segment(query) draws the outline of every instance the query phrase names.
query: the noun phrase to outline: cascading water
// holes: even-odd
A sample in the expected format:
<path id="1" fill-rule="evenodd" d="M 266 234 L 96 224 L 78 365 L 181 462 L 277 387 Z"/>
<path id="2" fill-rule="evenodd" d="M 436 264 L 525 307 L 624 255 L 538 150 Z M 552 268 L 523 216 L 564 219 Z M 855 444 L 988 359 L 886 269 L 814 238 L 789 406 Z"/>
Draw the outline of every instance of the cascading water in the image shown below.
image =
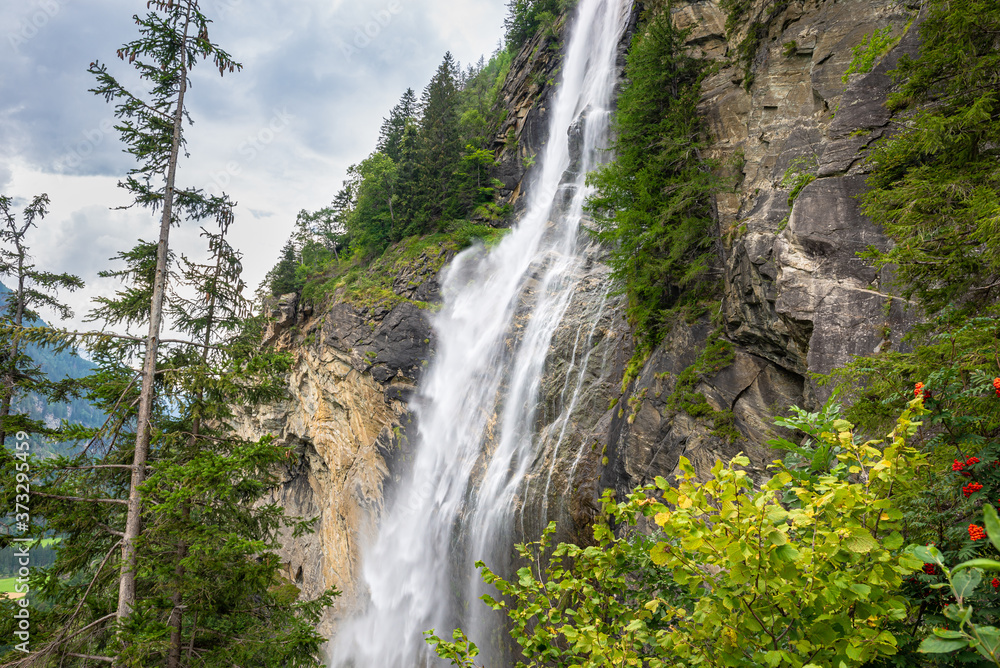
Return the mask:
<path id="1" fill-rule="evenodd" d="M 587 196 L 586 174 L 602 159 L 617 73 L 617 50 L 631 14 L 632 0 L 580 0 L 563 64 L 563 72 L 551 112 L 549 137 L 524 215 L 514 230 L 491 252 L 476 247 L 460 254 L 448 269 L 442 285 L 444 305 L 432 322 L 438 338 L 437 353 L 413 403 L 419 429 L 412 468 L 383 518 L 376 542 L 364 553 L 363 576 L 371 600 L 357 616 L 341 623 L 331 648 L 330 664 L 335 668 L 413 668 L 438 665 L 424 641 L 423 632 L 434 627 L 442 637 L 459 625 L 483 648 L 487 666 L 501 668 L 490 654 L 490 618 L 482 614 L 486 606 L 474 600 L 480 591 L 475 561 L 481 558 L 493 567 L 509 558 L 517 496 L 534 455 L 539 385 L 552 336 L 572 297 L 583 261 L 578 235 Z M 578 136 L 579 145 L 571 145 L 570 134 Z"/>

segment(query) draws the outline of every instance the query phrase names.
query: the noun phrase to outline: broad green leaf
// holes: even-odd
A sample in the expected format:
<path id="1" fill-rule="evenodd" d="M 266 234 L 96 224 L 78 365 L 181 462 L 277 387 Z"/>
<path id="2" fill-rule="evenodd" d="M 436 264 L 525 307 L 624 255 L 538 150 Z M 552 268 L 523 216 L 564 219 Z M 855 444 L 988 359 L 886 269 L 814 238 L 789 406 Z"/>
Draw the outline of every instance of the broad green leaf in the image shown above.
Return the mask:
<path id="1" fill-rule="evenodd" d="M 954 604 L 946 606 L 943 613 L 947 618 L 960 624 L 964 624 L 969 621 L 973 612 L 972 606 L 960 607 Z"/>
<path id="2" fill-rule="evenodd" d="M 785 544 L 780 546 L 779 546 L 774 550 L 774 554 L 778 559 L 790 562 L 796 561 L 799 557 L 800 553 L 796 548 L 789 544 Z"/>
<path id="3" fill-rule="evenodd" d="M 863 584 L 857 583 L 852 583 L 848 588 L 863 598 L 867 598 L 871 592 L 871 587 Z"/>
<path id="4" fill-rule="evenodd" d="M 850 535 L 844 539 L 843 544 L 849 550 L 856 553 L 867 553 L 879 547 L 878 542 L 866 531 L 862 530 Z"/>
<path id="5" fill-rule="evenodd" d="M 937 637 L 947 639 L 959 639 L 965 637 L 963 633 L 959 631 L 950 630 L 937 628 L 932 629 L 932 631 Z"/>
<path id="6" fill-rule="evenodd" d="M 942 566 L 944 565 L 943 556 L 939 550 L 934 546 L 918 546 L 914 548 L 913 552 L 916 557 L 926 563 L 936 564 Z"/>
<path id="7" fill-rule="evenodd" d="M 981 642 L 975 647 L 984 657 L 994 660 L 1000 657 L 1000 629 L 990 626 L 977 626 L 974 627 L 974 634 Z"/>
<path id="8" fill-rule="evenodd" d="M 974 559 L 961 563 L 952 570 L 952 575 L 966 569 L 973 568 L 994 571 L 1000 571 L 1000 562 L 989 559 Z"/>
<path id="9" fill-rule="evenodd" d="M 967 647 L 967 641 L 963 640 L 957 640 L 943 639 L 932 636 L 923 640 L 918 648 L 921 653 L 949 653 Z"/>
<path id="10" fill-rule="evenodd" d="M 903 544 L 904 540 L 902 536 L 899 532 L 893 532 L 892 534 L 883 540 L 883 546 L 889 550 L 895 550 L 900 548 Z"/>
<path id="11" fill-rule="evenodd" d="M 972 594 L 980 583 L 982 579 L 982 571 L 973 567 L 972 569 L 964 570 L 952 576 L 952 584 L 957 596 L 962 598 L 966 598 Z"/>

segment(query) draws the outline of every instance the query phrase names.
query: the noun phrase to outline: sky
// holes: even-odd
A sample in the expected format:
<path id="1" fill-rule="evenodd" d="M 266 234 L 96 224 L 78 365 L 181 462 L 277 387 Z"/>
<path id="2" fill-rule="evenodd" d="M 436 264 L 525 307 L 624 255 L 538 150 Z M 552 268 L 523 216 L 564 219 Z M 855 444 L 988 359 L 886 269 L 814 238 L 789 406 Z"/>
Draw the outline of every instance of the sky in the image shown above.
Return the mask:
<path id="1" fill-rule="evenodd" d="M 349 166 L 364 159 L 374 148 L 381 122 L 408 86 L 420 93 L 448 50 L 463 64 L 490 57 L 502 36 L 507 0 L 201 0 L 202 11 L 214 21 L 209 37 L 243 65 L 243 71 L 222 77 L 206 63 L 194 69 L 187 107 L 194 123 L 186 128 L 189 156 L 179 167 L 179 186 L 228 193 L 238 204 L 230 242 L 244 253 L 247 283 L 254 289 L 275 262 L 300 209 L 315 210 L 328 204 L 339 189 Z M 156 240 L 159 220 L 147 209 L 119 209 L 130 203 L 129 195 L 116 185 L 136 162 L 124 152 L 114 127 L 113 105 L 90 92 L 95 80 L 87 71 L 90 62 L 101 61 L 126 85 L 135 81 L 134 72 L 114 55 L 118 47 L 138 36 L 131 16 L 146 12 L 146 0 L 0 0 L 0 193 L 14 198 L 17 211 L 37 193 L 49 194 L 51 210 L 28 241 L 38 268 L 77 274 L 87 282 L 85 290 L 64 296 L 76 313 L 64 326 L 79 326 L 95 296 L 112 294 L 120 284 L 96 274 L 114 266 L 108 259 L 141 240 Z M 198 223 L 186 223 L 172 231 L 172 248 L 195 259 L 202 254 Z"/>

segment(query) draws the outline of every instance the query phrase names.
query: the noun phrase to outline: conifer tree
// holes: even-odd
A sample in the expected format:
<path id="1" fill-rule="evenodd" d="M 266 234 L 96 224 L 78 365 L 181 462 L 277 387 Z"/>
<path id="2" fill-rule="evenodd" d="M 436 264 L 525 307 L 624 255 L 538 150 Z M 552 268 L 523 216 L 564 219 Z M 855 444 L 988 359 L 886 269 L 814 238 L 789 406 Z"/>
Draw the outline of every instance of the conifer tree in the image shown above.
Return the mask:
<path id="1" fill-rule="evenodd" d="M 32 511 L 46 522 L 44 529 L 63 536 L 56 565 L 32 582 L 35 599 L 46 603 L 32 618 L 34 653 L 25 659 L 33 666 L 58 658 L 62 665 L 85 665 L 87 658 L 127 666 L 319 666 L 317 652 L 324 639 L 314 631 L 319 614 L 329 605 L 333 591 L 312 602 L 296 603 L 297 589 L 279 577 L 280 562 L 274 553 L 281 528 L 308 530 L 308 523 L 289 518 L 264 496 L 275 483 L 274 469 L 287 462 L 291 452 L 266 438 L 255 442 L 237 437 L 233 424 L 233 407 L 251 407 L 284 397 L 288 354 L 259 349 L 263 320 L 248 318 L 240 255 L 228 245 L 224 227 L 217 232 L 202 231 L 210 252 L 203 264 L 182 256 L 176 265 L 165 307 L 171 330 L 187 338 L 162 340 L 157 363 L 148 475 L 142 486 L 144 529 L 136 543 L 136 603 L 131 615 L 115 625 L 119 580 L 114 564 L 126 525 L 140 376 L 124 362 L 141 352 L 141 337 L 104 335 L 88 338 L 99 371 L 86 381 L 92 399 L 109 417 L 102 429 L 77 429 L 75 435 L 89 441 L 80 455 L 32 464 L 39 484 Z M 143 319 L 135 310 L 133 296 L 149 293 L 156 276 L 156 244 L 142 243 L 118 256 L 125 266 L 108 273 L 127 281 L 117 295 L 103 299 L 94 313 L 128 327 Z"/>
<path id="2" fill-rule="evenodd" d="M 0 240 L 4 245 L 0 250 L 0 276 L 9 276 L 14 286 L 5 303 L 0 304 L 0 319 L 16 328 L 39 319 L 38 307 L 50 308 L 65 319 L 73 315 L 66 305 L 58 301 L 57 294 L 59 290 L 74 291 L 84 286 L 80 278 L 69 274 L 57 274 L 40 270 L 32 263 L 27 242 L 28 233 L 46 216 L 49 199 L 44 193 L 35 197 L 23 210 L 23 222 L 19 223 L 12 209 L 14 200 L 7 196 L 0 196 Z M 24 413 L 11 415 L 12 406 L 20 394 L 34 393 L 55 401 L 68 390 L 65 383 L 55 384 L 46 380 L 23 349 L 17 336 L 10 336 L 0 351 L 0 437 L 0 447 L 4 446 L 7 434 L 18 432 L 33 433 L 46 433 L 51 432 L 45 425 Z"/>
<path id="3" fill-rule="evenodd" d="M 123 140 L 139 162 L 121 185 L 131 193 L 135 205 L 161 211 L 154 278 L 149 294 L 148 329 L 145 347 L 128 513 L 122 544 L 121 580 L 117 616 L 120 623 L 131 614 L 135 603 L 136 542 L 141 530 L 141 492 L 150 445 L 157 357 L 167 284 L 170 228 L 184 218 L 199 220 L 212 216 L 225 225 L 232 218 L 231 205 L 226 196 L 207 196 L 198 189 L 182 189 L 177 186 L 178 161 L 185 142 L 184 133 L 190 72 L 199 60 L 209 60 L 222 74 L 242 68 L 228 54 L 210 41 L 208 31 L 209 21 L 200 9 L 198 0 L 152 0 L 146 5 L 152 9 L 145 17 L 134 17 L 141 36 L 118 49 L 117 56 L 135 66 L 140 78 L 152 87 L 146 97 L 129 91 L 100 63 L 92 63 L 90 69 L 99 82 L 93 92 L 116 104 L 115 110 Z"/>
<path id="4" fill-rule="evenodd" d="M 233 218 L 230 200 L 177 186 L 178 161 L 185 145 L 183 134 L 190 69 L 200 60 L 209 60 L 223 73 L 240 67 L 208 38 L 208 22 L 196 0 L 151 0 L 146 17 L 135 17 L 141 37 L 118 50 L 118 57 L 134 65 L 151 90 L 141 96 L 129 92 L 98 62 L 90 68 L 99 81 L 94 91 L 115 103 L 120 132 L 139 164 L 121 184 L 133 195 L 133 204 L 160 212 L 158 242 L 142 242 L 117 257 L 125 266 L 102 273 L 126 283 L 116 295 L 100 299 L 90 317 L 116 329 L 146 329 L 146 336 L 105 332 L 55 334 L 5 326 L 31 342 L 57 340 L 62 347 L 85 340 L 100 370 L 87 380 L 90 399 L 109 416 L 102 429 L 69 429 L 88 443 L 76 457 L 33 462 L 33 515 L 35 536 L 53 531 L 63 537 L 56 565 L 33 579 L 34 599 L 46 602 L 32 617 L 32 653 L 8 665 L 90 665 L 95 661 L 124 666 L 317 666 L 320 638 L 313 627 L 331 592 L 314 602 L 296 603 L 297 591 L 278 577 L 277 536 L 283 525 L 307 530 L 263 497 L 275 482 L 272 470 L 290 454 L 267 439 L 254 442 L 234 437 L 231 408 L 274 400 L 283 393 L 288 359 L 260 351 L 261 322 L 244 320 L 240 258 L 223 239 Z M 182 221 L 215 218 L 220 232 L 206 233 L 211 260 L 202 266 L 183 257 L 176 268 L 169 245 L 170 228 Z M 185 339 L 162 339 L 160 331 L 167 323 Z M 0 631 L 8 631 L 13 615 L 3 615 Z M 141 372 L 131 368 L 133 360 L 142 360 Z"/>
<path id="5" fill-rule="evenodd" d="M 295 247 L 290 238 L 282 249 L 281 256 L 279 262 L 273 270 L 273 275 L 271 279 L 271 295 L 276 297 L 295 292 L 297 288 L 296 279 L 296 271 L 299 265 Z"/>
<path id="6" fill-rule="evenodd" d="M 419 159 L 418 198 L 419 206 L 414 207 L 418 233 L 428 231 L 432 222 L 445 218 L 458 216 L 461 212 L 455 193 L 453 174 L 460 163 L 462 146 L 459 123 L 459 90 L 456 83 L 456 63 L 450 51 L 445 56 L 435 75 L 424 91 L 421 100 L 422 117 L 420 122 L 418 152 Z"/>
<path id="7" fill-rule="evenodd" d="M 398 201 L 398 215 L 401 222 L 400 227 L 403 236 L 414 234 L 418 231 L 414 223 L 418 209 L 422 202 L 419 179 L 420 175 L 419 126 L 415 120 L 410 120 L 404 128 L 400 151 L 400 158 L 396 167 L 396 184 L 395 189 Z"/>
<path id="8" fill-rule="evenodd" d="M 881 265 L 893 265 L 902 283 L 904 297 L 915 297 L 930 314 L 958 306 L 968 314 L 978 313 L 1000 295 L 1000 134 L 1000 5 L 989 0 L 934 0 L 927 3 L 926 18 L 919 26 L 921 39 L 920 56 L 916 60 L 903 56 L 894 74 L 901 87 L 889 100 L 890 107 L 899 112 L 898 125 L 878 143 L 870 158 L 870 188 L 863 198 L 865 212 L 896 242 L 890 252 L 871 251 Z"/>
<path id="9" fill-rule="evenodd" d="M 416 112 L 416 96 L 413 88 L 408 88 L 405 92 L 397 105 L 393 107 L 388 118 L 383 121 L 377 146 L 377 151 L 386 155 L 398 164 L 402 156 L 402 148 L 403 138 L 407 125 L 414 119 Z"/>
<path id="10" fill-rule="evenodd" d="M 717 286 L 711 271 L 718 251 L 710 196 L 718 186 L 717 179 L 698 157 L 704 142 L 702 121 L 696 113 L 706 64 L 684 52 L 685 33 L 672 24 L 669 2 L 653 13 L 644 29 L 634 37 L 626 68 L 626 79 L 614 119 L 614 161 L 598 169 L 589 179 L 597 191 L 589 203 L 598 226 L 597 237 L 611 249 L 610 264 L 629 300 L 628 315 L 639 342 L 638 351 L 649 351 L 659 340 L 667 311 L 712 297 Z"/>

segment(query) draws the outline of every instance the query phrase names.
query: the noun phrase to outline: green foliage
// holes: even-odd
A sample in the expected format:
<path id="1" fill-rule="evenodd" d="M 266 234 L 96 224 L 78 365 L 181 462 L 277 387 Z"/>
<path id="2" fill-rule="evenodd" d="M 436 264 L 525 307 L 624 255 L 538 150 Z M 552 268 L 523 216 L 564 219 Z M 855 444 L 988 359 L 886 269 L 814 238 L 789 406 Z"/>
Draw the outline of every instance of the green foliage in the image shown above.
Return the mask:
<path id="1" fill-rule="evenodd" d="M 500 92 L 509 72 L 513 54 L 499 49 L 488 62 L 483 59 L 463 72 L 448 53 L 419 102 L 410 88 L 384 120 L 376 152 L 349 170 L 347 179 L 331 205 L 314 213 L 300 212 L 291 241 L 294 259 L 285 247 L 278 264 L 269 273 L 260 292 L 276 294 L 307 289 L 309 301 L 324 298 L 331 290 L 317 287 L 342 274 L 361 277 L 360 266 L 377 261 L 390 245 L 405 239 L 445 232 L 448 240 L 462 229 L 453 222 L 471 218 L 500 225 L 510 213 L 510 207 L 496 204 L 496 192 L 504 185 L 491 177 L 496 157 L 488 150 L 506 115 L 500 103 Z M 494 233 L 473 229 L 473 236 L 488 238 Z M 282 292 L 272 287 L 281 274 Z"/>
<path id="2" fill-rule="evenodd" d="M 402 158 L 403 140 L 407 125 L 416 117 L 417 111 L 416 94 L 412 88 L 408 88 L 397 105 L 390 111 L 390 115 L 383 122 L 377 146 L 377 151 L 389 157 L 395 163 L 399 163 Z"/>
<path id="3" fill-rule="evenodd" d="M 683 370 L 677 377 L 674 390 L 666 399 L 666 407 L 670 410 L 683 410 L 693 417 L 704 417 L 712 412 L 704 396 L 694 390 L 701 381 L 710 378 L 731 364 L 735 358 L 733 345 L 722 337 L 722 329 L 714 331 L 708 338 L 706 346 L 692 365 Z"/>
<path id="4" fill-rule="evenodd" d="M 684 33 L 673 27 L 668 10 L 654 14 L 634 38 L 626 70 L 626 77 L 614 121 L 614 161 L 596 171 L 588 181 L 597 188 L 589 203 L 598 227 L 597 237 L 611 249 L 609 261 L 614 275 L 629 298 L 628 317 L 638 339 L 639 357 L 654 347 L 662 337 L 669 311 L 713 297 L 718 283 L 710 268 L 716 263 L 717 242 L 710 195 L 718 188 L 718 180 L 699 156 L 704 143 L 702 123 L 696 111 L 706 64 L 683 53 Z"/>
<path id="5" fill-rule="evenodd" d="M 1000 273 L 1000 105 L 1000 5 L 989 0 L 932 1 L 920 29 L 921 41 L 918 59 L 902 58 L 894 75 L 901 88 L 890 100 L 891 106 L 903 114 L 903 123 L 879 142 L 870 155 L 870 189 L 863 198 L 863 210 L 895 241 L 891 249 L 884 252 L 872 248 L 869 254 L 881 266 L 894 265 L 905 297 L 915 297 L 928 312 L 937 313 L 953 304 L 971 314 L 995 300 Z"/>
<path id="6" fill-rule="evenodd" d="M 483 597 L 487 604 L 507 615 L 523 654 L 517 668 L 642 666 L 794 666 L 858 666 L 896 654 L 898 642 L 893 625 L 907 617 L 908 601 L 898 593 L 904 577 L 923 565 L 903 550 L 902 514 L 894 504 L 895 494 L 910 487 L 924 458 L 906 443 L 919 428 L 920 400 L 916 400 L 903 412 L 887 441 L 862 442 L 845 422 L 820 437 L 841 449 L 833 470 L 814 479 L 799 479 L 778 462 L 776 476 L 757 486 L 743 469 L 750 461 L 741 455 L 727 465 L 718 462 L 705 482 L 697 482 L 693 466 L 682 457 L 680 479 L 676 487 L 659 477 L 655 486 L 635 491 L 624 503 L 615 503 L 610 491 L 603 496 L 604 513 L 594 527 L 594 544 L 587 548 L 563 543 L 551 549 L 552 525 L 536 544 L 517 546 L 524 565 L 510 581 L 483 566 L 483 576 L 503 597 Z M 474 666 L 474 655 L 463 634 L 455 632 L 456 644 L 431 636 L 439 654 L 460 666 Z M 635 529 L 641 523 L 659 528 L 650 538 Z M 782 501 L 788 495 L 796 500 L 794 507 Z"/>
<path id="7" fill-rule="evenodd" d="M 298 265 L 296 257 L 295 249 L 290 239 L 282 249 L 281 257 L 273 272 L 270 283 L 270 289 L 272 296 L 277 297 L 297 291 L 298 287 L 296 277 L 296 272 Z"/>
<path id="8" fill-rule="evenodd" d="M 203 232 L 209 259 L 202 265 L 183 256 L 176 261 L 173 276 L 176 288 L 165 303 L 171 329 L 194 341 L 160 347 L 148 475 L 140 488 L 144 529 L 136 542 L 136 608 L 120 625 L 113 624 L 118 596 L 121 529 L 127 512 L 138 392 L 135 373 L 127 364 L 138 344 L 130 339 L 88 338 L 98 370 L 84 381 L 92 400 L 109 418 L 99 429 L 70 428 L 69 434 L 90 441 L 81 454 L 47 460 L 29 459 L 33 481 L 32 534 L 39 537 L 50 531 L 62 536 L 55 563 L 48 569 L 34 569 L 31 582 L 33 658 L 56 657 L 67 665 L 81 665 L 72 654 L 111 656 L 123 666 L 183 665 L 188 666 L 318 666 L 318 649 L 323 640 L 314 627 L 335 592 L 301 603 L 280 576 L 281 562 L 275 553 L 281 533 L 309 531 L 309 523 L 289 516 L 267 497 L 278 482 L 277 472 L 293 453 L 270 439 L 244 440 L 233 433 L 234 411 L 283 398 L 290 359 L 287 354 L 260 350 L 261 322 L 247 318 L 241 256 L 225 241 L 225 232 Z M 106 314 L 132 313 L 133 302 L 126 296 L 148 290 L 148 243 L 121 255 L 131 263 L 115 273 L 135 281 L 119 294 L 127 298 L 105 300 L 99 307 Z M 9 503 L 12 491 L 4 487 L 2 502 Z"/>
<path id="9" fill-rule="evenodd" d="M 84 286 L 80 278 L 69 274 L 58 274 L 42 270 L 32 261 L 27 235 L 45 217 L 49 203 L 49 197 L 43 194 L 35 197 L 23 210 L 21 223 L 13 211 L 13 198 L 0 195 L 0 243 L 0 277 L 9 277 L 15 289 L 0 291 L 0 323 L 10 327 L 41 324 L 37 308 L 50 308 L 63 318 L 70 317 L 71 310 L 57 299 L 59 291 L 74 291 Z M 31 407 L 24 405 L 34 397 L 46 403 L 74 397 L 75 388 L 71 380 L 48 376 L 32 354 L 39 352 L 38 347 L 24 347 L 17 337 L 9 337 L 0 348 L 0 448 L 4 444 L 7 435 L 19 432 L 50 435 L 56 433 L 37 417 L 32 417 Z"/>
<path id="10" fill-rule="evenodd" d="M 887 353 L 857 360 L 836 375 L 845 397 L 853 402 L 846 414 L 870 432 L 884 429 L 892 414 L 916 396 L 927 410 L 912 444 L 926 454 L 929 465 L 918 477 L 918 483 L 896 501 L 903 514 L 904 532 L 910 542 L 935 545 L 945 563 L 997 556 L 985 542 L 975 540 L 970 533 L 987 504 L 1000 497 L 1000 445 L 995 438 L 1000 431 L 1000 402 L 995 387 L 998 320 L 992 316 L 965 319 L 953 311 L 928 321 L 913 334 L 917 344 L 908 353 Z M 919 653 L 919 637 L 932 629 L 954 623 L 948 619 L 950 601 L 942 571 L 929 559 L 927 570 L 908 579 L 904 592 L 918 610 L 899 630 L 903 640 L 897 665 L 925 664 L 926 656 Z M 1000 623 L 1000 579 L 991 587 L 980 588 L 970 601 L 983 623 Z M 976 661 L 976 650 L 958 650 L 960 662 Z"/>
<path id="11" fill-rule="evenodd" d="M 874 31 L 871 35 L 864 35 L 861 43 L 852 48 L 853 59 L 850 65 L 842 77 L 842 82 L 847 83 L 851 74 L 862 74 L 870 72 L 878 60 L 892 49 L 899 41 L 899 37 L 891 38 L 892 26 L 887 26 L 882 29 Z"/>
<path id="12" fill-rule="evenodd" d="M 375 306 L 390 308 L 404 301 L 410 301 L 421 308 L 430 308 L 431 304 L 412 300 L 404 294 L 417 285 L 407 285 L 400 291 L 396 281 L 404 274 L 416 277 L 436 274 L 453 255 L 478 240 L 490 247 L 507 233 L 508 229 L 499 229 L 462 220 L 453 222 L 443 231 L 432 235 L 408 237 L 389 247 L 377 258 L 367 263 L 357 258 L 329 262 L 319 272 L 312 274 L 302 289 L 302 301 L 320 306 L 334 297 L 363 309 Z"/>
<path id="13" fill-rule="evenodd" d="M 928 564 L 932 564 L 940 568 L 948 583 L 935 586 L 950 589 L 954 601 L 944 609 L 944 615 L 951 623 L 959 625 L 955 631 L 949 627 L 932 629 L 933 635 L 926 637 L 921 643 L 918 651 L 929 654 L 942 654 L 970 648 L 1000 667 L 1000 628 L 972 621 L 974 609 L 969 600 L 983 579 L 983 571 L 993 572 L 1000 571 L 1000 563 L 994 559 L 974 559 L 966 561 L 950 569 L 946 565 L 942 554 L 934 545 L 912 549 L 914 557 Z M 984 508 L 985 531 L 994 547 L 1000 551 L 1000 521 L 993 506 L 987 504 Z"/>
<path id="14" fill-rule="evenodd" d="M 775 418 L 775 425 L 806 435 L 803 441 L 796 443 L 782 437 L 777 437 L 766 442 L 771 447 L 785 451 L 786 455 L 783 461 L 786 470 L 797 479 L 816 481 L 816 476 L 829 473 L 834 462 L 843 451 L 841 444 L 830 436 L 846 429 L 850 423 L 842 418 L 840 405 L 832 397 L 819 412 L 809 412 L 796 406 L 791 408 L 791 416 Z"/>
<path id="15" fill-rule="evenodd" d="M 815 155 L 801 157 L 793 160 L 783 176 L 781 183 L 781 187 L 790 189 L 788 200 L 788 206 L 791 207 L 798 196 L 805 187 L 816 179 L 817 163 Z"/>
<path id="16" fill-rule="evenodd" d="M 576 5 L 576 0 L 509 0 L 508 5 L 509 12 L 505 22 L 505 40 L 508 52 L 516 53 L 541 29 L 552 31 L 559 15 Z"/>

